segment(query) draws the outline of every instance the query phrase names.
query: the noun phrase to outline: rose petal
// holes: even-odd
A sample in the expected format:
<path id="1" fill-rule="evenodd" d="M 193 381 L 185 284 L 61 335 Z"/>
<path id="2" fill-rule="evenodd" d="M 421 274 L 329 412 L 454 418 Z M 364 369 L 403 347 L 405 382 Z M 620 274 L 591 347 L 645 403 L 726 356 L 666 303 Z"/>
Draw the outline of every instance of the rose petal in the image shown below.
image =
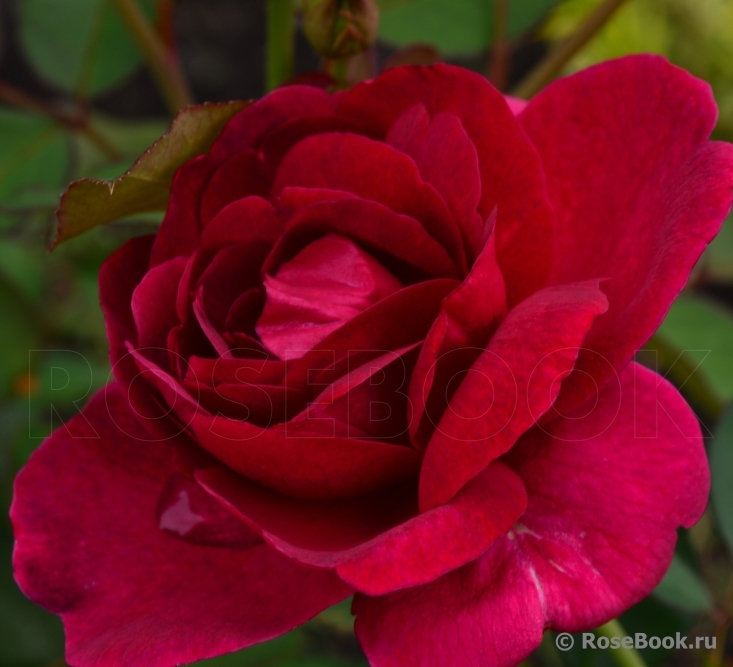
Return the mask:
<path id="1" fill-rule="evenodd" d="M 496 261 L 494 236 L 491 235 L 465 281 L 443 300 L 440 313 L 427 336 L 410 382 L 410 403 L 414 410 L 414 416 L 410 424 L 410 435 L 413 443 L 422 449 L 426 446 L 430 436 L 452 397 L 451 388 L 455 391 L 458 387 L 457 376 L 467 371 L 476 360 L 506 312 L 506 291 L 503 277 Z"/>
<path id="2" fill-rule="evenodd" d="M 451 113 L 441 112 L 436 115 L 422 131 L 404 121 L 401 128 L 399 118 L 391 129 L 386 142 L 395 141 L 394 145 L 414 159 L 422 178 L 433 186 L 443 198 L 460 227 L 471 263 L 479 254 L 484 244 L 483 221 L 477 210 L 481 199 L 481 179 L 476 149 L 463 128 L 460 119 Z M 422 112 L 426 112 L 424 105 L 419 105 L 420 113 L 418 124 L 423 122 Z M 414 110 L 407 110 L 406 114 L 413 123 Z"/>
<path id="3" fill-rule="evenodd" d="M 189 257 L 196 249 L 199 243 L 201 225 L 198 216 L 203 188 L 212 168 L 210 159 L 205 154 L 194 158 L 178 169 L 172 182 L 167 210 L 155 239 L 150 261 L 151 267 L 179 256 Z"/>
<path id="4" fill-rule="evenodd" d="M 272 245 L 282 233 L 284 222 L 270 202 L 260 197 L 252 196 L 235 201 L 222 209 L 207 225 L 202 234 L 201 245 L 204 250 L 217 249 L 225 245 L 238 244 L 261 243 Z"/>
<path id="5" fill-rule="evenodd" d="M 188 261 L 186 257 L 177 257 L 157 265 L 148 271 L 132 293 L 131 307 L 137 330 L 137 343 L 139 347 L 159 347 L 163 353 L 169 331 L 180 323 L 176 310 L 176 298 L 181 280 Z"/>
<path id="6" fill-rule="evenodd" d="M 409 444 L 408 434 L 412 413 L 408 397 L 405 391 L 421 342 L 377 356 L 365 363 L 360 363 L 359 354 L 348 355 L 348 370 L 331 384 L 311 403 L 303 414 L 295 418 L 294 423 L 306 424 L 332 418 L 346 425 L 348 430 L 353 427 L 365 435 L 385 441 Z"/>
<path id="7" fill-rule="evenodd" d="M 252 531 L 248 526 L 215 500 L 195 482 L 178 473 L 173 473 L 163 488 L 157 503 L 156 512 L 159 528 L 174 537 L 195 544 L 210 546 L 241 548 L 250 548 L 262 542 L 261 537 Z"/>
<path id="8" fill-rule="evenodd" d="M 484 556 L 430 584 L 377 598 L 357 594 L 354 601 L 357 635 L 373 667 L 390 667 L 437 662 L 463 667 L 506 667 L 517 664 L 540 643 L 544 627 L 573 633 L 602 625 L 649 594 L 666 572 L 674 550 L 677 527 L 692 525 L 704 510 L 710 481 L 697 419 L 673 386 L 646 369 L 632 363 L 623 373 L 619 381 L 604 389 L 596 406 L 593 401 L 566 420 L 558 419 L 546 427 L 546 432 L 536 429 L 513 448 L 510 459 L 527 487 L 530 504 L 511 537 L 499 539 Z"/>
<path id="9" fill-rule="evenodd" d="M 421 473 L 420 505 L 423 510 L 445 503 L 470 479 L 490 462 L 507 451 L 514 443 L 552 404 L 560 389 L 560 382 L 572 369 L 580 347 L 595 318 L 607 309 L 607 301 L 595 282 L 588 282 L 543 289 L 511 310 L 454 395 L 429 444 Z"/>
<path id="10" fill-rule="evenodd" d="M 479 212 L 484 221 L 497 209 L 497 257 L 506 281 L 510 306 L 514 305 L 546 284 L 553 255 L 554 222 L 552 210 L 547 199 L 542 169 L 535 150 L 527 139 L 502 96 L 480 75 L 458 67 L 437 64 L 431 67 L 399 67 L 388 70 L 375 80 L 359 84 L 343 95 L 335 113 L 367 122 L 386 137 L 393 124 L 407 111 L 420 103 L 424 105 L 431 118 L 442 112 L 447 112 L 458 117 L 464 130 L 476 148 L 481 176 L 481 198 Z"/>
<path id="11" fill-rule="evenodd" d="M 347 132 L 371 136 L 369 125 L 347 118 L 341 118 L 332 116 L 318 117 L 295 118 L 280 125 L 267 134 L 263 140 L 260 149 L 263 161 L 271 178 L 275 175 L 281 161 L 291 148 L 307 137 L 329 132 Z"/>
<path id="12" fill-rule="evenodd" d="M 219 163 L 225 159 L 244 150 L 257 147 L 267 136 L 269 132 L 293 119 L 298 120 L 311 117 L 327 117 L 332 115 L 338 99 L 324 91 L 310 86 L 295 85 L 278 88 L 241 111 L 230 120 L 219 138 L 212 147 L 210 153 L 212 159 Z"/>
<path id="13" fill-rule="evenodd" d="M 435 279 L 406 287 L 379 302 L 347 322 L 295 362 L 289 371 L 286 380 L 290 386 L 303 387 L 312 383 L 318 372 L 331 367 L 349 353 L 372 352 L 379 354 L 405 347 L 423 339 L 439 311 L 440 302 L 457 285 L 457 281 L 449 279 Z"/>
<path id="14" fill-rule="evenodd" d="M 174 664 L 188 663 L 238 649 L 286 632 L 350 593 L 350 589 L 331 573 L 298 565 L 263 544 L 246 548 L 216 548 L 193 545 L 167 535 L 157 527 L 156 506 L 160 493 L 173 470 L 168 447 L 139 442 L 135 437 L 147 435 L 130 413 L 118 390 L 113 387 L 97 395 L 83 413 L 88 421 L 78 416 L 44 443 L 17 478 L 12 511 L 16 542 L 14 557 L 15 577 L 27 596 L 63 617 L 66 630 L 68 662 L 81 667 L 99 667 L 103 665 L 167 667 Z"/>
<path id="15" fill-rule="evenodd" d="M 256 425 L 219 416 L 208 416 L 200 412 L 192 418 L 191 427 L 198 443 L 233 470 L 259 483 L 281 492 L 304 498 L 335 498 L 365 493 L 378 489 L 415 474 L 419 467 L 421 455 L 411 448 L 370 440 L 362 440 L 336 436 L 335 425 L 332 431 L 304 433 L 297 429 L 289 429 L 287 423 L 279 428 L 264 428 Z M 331 421 L 324 418 L 326 425 Z"/>
<path id="16" fill-rule="evenodd" d="M 372 667 L 403 667 L 415 665 L 445 664 L 454 667 L 511 667 L 518 664 L 540 644 L 544 629 L 542 606 L 531 571 L 521 568 L 522 555 L 511 540 L 499 538 L 485 555 L 429 584 L 379 597 L 371 597 L 357 593 L 351 609 L 356 616 L 355 631 Z"/>
<path id="17" fill-rule="evenodd" d="M 385 532 L 384 514 L 391 514 L 372 498 L 352 498 L 336 503 L 301 501 L 267 492 L 253 485 L 243 484 L 227 471 L 214 469 L 199 472 L 196 477 L 204 487 L 261 532 L 266 541 L 282 552 L 302 562 L 329 568 L 334 567 L 340 576 L 358 589 L 371 595 L 379 595 L 402 588 L 423 584 L 479 556 L 499 536 L 504 535 L 525 509 L 526 496 L 520 479 L 501 463 L 495 463 L 469 484 L 451 503 L 416 516 L 393 516 L 398 520 Z M 399 507 L 399 493 L 390 503 Z"/>
<path id="18" fill-rule="evenodd" d="M 256 326 L 257 333 L 267 348 L 284 360 L 298 358 L 346 322 L 400 289 L 402 285 L 379 262 L 348 239 L 340 235 L 330 234 L 308 245 L 291 260 L 281 265 L 274 276 L 266 276 L 264 283 L 267 293 L 265 306 Z"/>
<path id="19" fill-rule="evenodd" d="M 259 153 L 254 150 L 245 150 L 230 157 L 216 168 L 211 175 L 206 184 L 201 201 L 201 209 L 200 218 L 203 225 L 207 224 L 227 205 L 237 200 L 252 196 L 267 197 L 272 182 L 266 175 Z"/>
<path id="20" fill-rule="evenodd" d="M 186 380 L 197 382 L 201 384 L 216 385 L 222 383 L 233 383 L 238 382 L 256 384 L 280 384 L 284 377 L 288 365 L 283 361 L 265 358 L 233 359 L 208 359 L 193 356 L 189 360 L 189 372 L 186 376 Z"/>
<path id="21" fill-rule="evenodd" d="M 320 189 L 290 188 L 284 190 L 280 198 L 280 206 L 296 211 L 288 222 L 284 233 L 265 264 L 265 272 L 272 273 L 281 262 L 289 258 L 313 239 L 330 232 L 342 234 L 367 247 L 370 251 L 384 255 L 383 263 L 390 268 L 389 255 L 419 269 L 424 276 L 457 278 L 460 274 L 456 265 L 442 246 L 430 236 L 419 222 L 408 216 L 398 214 L 381 204 L 339 191 Z"/>
<path id="22" fill-rule="evenodd" d="M 557 248 L 552 279 L 555 284 L 604 277 L 603 289 L 609 299 L 609 311 L 595 322 L 580 356 L 576 375 L 566 382 L 558 406 L 560 414 L 586 398 L 621 368 L 658 327 L 672 302 L 686 282 L 698 256 L 717 232 L 730 207 L 733 182 L 733 146 L 707 142 L 718 113 L 709 86 L 657 56 L 634 56 L 597 66 L 552 84 L 532 100 L 519 119 L 540 154 L 547 177 L 548 189 L 557 217 Z"/>
<path id="23" fill-rule="evenodd" d="M 398 213 L 417 219 L 432 237 L 441 244 L 460 268 L 465 269 L 466 263 L 459 229 L 442 199 L 432 186 L 422 180 L 416 165 L 411 158 L 383 143 L 355 134 L 326 133 L 300 141 L 284 158 L 277 172 L 271 194 L 273 199 L 279 196 L 285 187 L 322 188 L 348 191 L 361 198 L 376 201 Z"/>
<path id="24" fill-rule="evenodd" d="M 99 283 L 100 297 L 110 348 L 110 359 L 114 376 L 124 389 L 126 397 L 149 431 L 148 439 L 163 440 L 179 433 L 179 427 L 162 418 L 168 411 L 158 394 L 152 395 L 133 357 L 128 352 L 128 344 L 137 338 L 136 327 L 131 307 L 132 294 L 147 272 L 155 236 L 145 236 L 131 239 L 107 259 L 100 269 Z M 159 359 L 166 366 L 165 360 Z"/>

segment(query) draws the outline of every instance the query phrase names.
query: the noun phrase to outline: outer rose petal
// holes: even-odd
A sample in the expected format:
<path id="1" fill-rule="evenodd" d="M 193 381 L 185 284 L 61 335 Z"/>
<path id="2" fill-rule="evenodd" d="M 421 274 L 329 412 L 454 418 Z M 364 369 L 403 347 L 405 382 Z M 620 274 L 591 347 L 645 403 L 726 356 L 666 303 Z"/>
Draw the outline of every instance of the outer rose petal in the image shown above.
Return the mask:
<path id="1" fill-rule="evenodd" d="M 547 188 L 558 219 L 553 284 L 608 277 L 601 285 L 609 300 L 609 311 L 595 322 L 579 359 L 578 372 L 566 382 L 557 407 L 561 414 L 597 390 L 584 373 L 590 373 L 599 386 L 624 365 L 657 328 L 674 299 L 684 285 L 698 257 L 717 232 L 730 207 L 733 182 L 733 145 L 707 142 L 718 113 L 709 86 L 657 56 L 636 56 L 602 64 L 552 84 L 531 101 L 519 119 L 539 153 L 547 179 Z"/>
<path id="2" fill-rule="evenodd" d="M 359 594 L 355 597 L 356 631 L 373 667 L 408 667 L 449 664 L 455 667 L 502 667 L 516 664 L 540 643 L 543 627 L 572 632 L 593 627 L 609 620 L 647 595 L 661 579 L 672 557 L 678 526 L 691 526 L 703 512 L 709 487 L 709 475 L 699 429 L 695 416 L 671 384 L 651 372 L 633 363 L 622 373 L 620 385 L 613 383 L 601 393 L 598 405 L 579 410 L 571 419 L 557 419 L 543 431 L 536 429 L 513 450 L 510 459 L 527 486 L 530 501 L 526 512 L 509 536 L 500 540 L 480 559 L 425 586 L 373 599 Z"/>
<path id="3" fill-rule="evenodd" d="M 94 397 L 84 412 L 99 438 L 79 416 L 47 440 L 17 477 L 12 515 L 17 543 L 14 555 L 15 575 L 23 591 L 35 601 L 63 617 L 66 629 L 68 661 L 75 666 L 170 667 L 232 651 L 283 633 L 349 594 L 350 589 L 329 572 L 297 565 L 261 543 L 238 549 L 197 546 L 171 537 L 157 527 L 156 503 L 173 469 L 168 447 L 137 441 L 135 436 L 145 435 L 114 385 Z"/>

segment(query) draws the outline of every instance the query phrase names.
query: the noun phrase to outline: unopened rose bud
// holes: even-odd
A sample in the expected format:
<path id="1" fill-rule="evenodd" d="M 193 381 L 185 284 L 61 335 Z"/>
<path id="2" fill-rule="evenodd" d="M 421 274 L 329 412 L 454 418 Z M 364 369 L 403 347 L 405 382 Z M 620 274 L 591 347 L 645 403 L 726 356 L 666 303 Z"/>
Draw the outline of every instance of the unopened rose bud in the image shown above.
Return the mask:
<path id="1" fill-rule="evenodd" d="M 303 0 L 304 33 L 316 52 L 329 59 L 339 59 L 349 57 L 366 50 L 376 41 L 379 10 L 374 0 Z"/>

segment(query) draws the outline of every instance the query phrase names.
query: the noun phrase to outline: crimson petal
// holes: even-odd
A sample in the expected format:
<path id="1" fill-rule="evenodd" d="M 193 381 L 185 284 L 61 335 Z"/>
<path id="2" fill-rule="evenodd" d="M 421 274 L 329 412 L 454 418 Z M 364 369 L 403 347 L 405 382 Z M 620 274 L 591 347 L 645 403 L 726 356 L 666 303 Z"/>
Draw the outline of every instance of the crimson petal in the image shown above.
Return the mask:
<path id="1" fill-rule="evenodd" d="M 525 483 L 529 498 L 527 510 L 509 537 L 499 539 L 480 559 L 427 585 L 377 598 L 357 594 L 354 600 L 357 635 L 373 667 L 399 667 L 435 663 L 467 667 L 479 664 L 489 667 L 509 667 L 518 663 L 540 644 L 544 628 L 568 632 L 587 630 L 607 622 L 648 595 L 662 578 L 672 558 L 679 525 L 689 527 L 697 521 L 705 508 L 709 486 L 709 473 L 697 419 L 674 387 L 653 373 L 633 363 L 598 397 L 568 416 L 529 434 L 513 449 L 509 460 Z"/>
<path id="2" fill-rule="evenodd" d="M 17 477 L 11 514 L 15 531 L 14 569 L 17 581 L 31 599 L 63 617 L 67 641 L 67 661 L 79 667 L 100 667 L 104 665 L 166 667 L 227 653 L 281 634 L 349 594 L 351 590 L 330 572 L 298 565 L 262 543 L 252 542 L 248 548 L 215 548 L 186 543 L 159 530 L 155 511 L 161 491 L 174 470 L 168 447 L 139 441 L 147 435 L 129 410 L 118 389 L 113 386 L 95 396 L 86 409 L 44 443 Z"/>
<path id="3" fill-rule="evenodd" d="M 216 469 L 203 471 L 196 475 L 201 484 L 259 531 L 274 548 L 301 562 L 334 569 L 343 579 L 368 595 L 380 595 L 402 588 L 424 584 L 477 557 L 510 528 L 525 509 L 526 497 L 522 482 L 505 465 L 496 462 L 470 483 L 451 503 L 412 517 L 398 515 L 411 507 L 411 503 L 400 502 L 400 493 L 382 498 L 402 510 L 390 512 L 374 497 L 352 498 L 337 502 L 305 502 L 269 493 L 253 485 L 243 484 L 228 472 Z M 384 514 L 398 520 L 386 531 Z"/>
<path id="4" fill-rule="evenodd" d="M 476 147 L 481 177 L 481 197 L 479 212 L 484 221 L 497 209 L 497 257 L 506 281 L 510 305 L 514 305 L 546 284 L 553 256 L 554 230 L 553 212 L 547 198 L 542 168 L 536 152 L 514 117 L 505 100 L 481 75 L 453 66 L 438 64 L 430 67 L 398 67 L 388 70 L 375 80 L 359 84 L 344 94 L 339 103 L 336 113 L 368 123 L 386 137 L 391 127 L 404 113 L 420 103 L 424 105 L 431 118 L 444 111 L 458 117 L 465 132 Z"/>
<path id="5" fill-rule="evenodd" d="M 561 414 L 587 397 L 627 363 L 634 353 L 654 333 L 706 245 L 715 235 L 730 208 L 733 179 L 733 145 L 707 142 L 718 113 L 709 86 L 657 56 L 633 56 L 594 67 L 552 84 L 530 102 L 519 119 L 540 154 L 557 220 L 557 248 L 552 279 L 556 284 L 605 277 L 603 288 L 609 299 L 609 311 L 595 322 L 579 360 L 577 372 L 566 382 L 557 407 Z"/>
<path id="6" fill-rule="evenodd" d="M 490 462 L 507 451 L 525 431 L 548 410 L 559 392 L 561 380 L 571 371 L 583 341 L 595 318 L 607 309 L 607 301 L 595 282 L 588 282 L 543 289 L 511 310 L 454 395 L 429 444 L 421 473 L 420 505 L 423 510 L 445 503 L 470 479 Z"/>

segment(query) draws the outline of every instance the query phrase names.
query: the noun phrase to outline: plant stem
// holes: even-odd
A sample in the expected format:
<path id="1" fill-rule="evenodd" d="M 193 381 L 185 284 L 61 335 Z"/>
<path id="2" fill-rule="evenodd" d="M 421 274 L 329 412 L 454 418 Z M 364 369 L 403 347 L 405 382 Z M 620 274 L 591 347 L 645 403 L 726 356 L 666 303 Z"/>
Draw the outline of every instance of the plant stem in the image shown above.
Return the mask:
<path id="1" fill-rule="evenodd" d="M 488 77 L 491 82 L 498 90 L 502 91 L 506 88 L 510 51 L 510 46 L 508 39 L 509 0 L 494 0 L 495 4 L 495 21 L 493 42 L 493 46 L 490 61 Z"/>
<path id="2" fill-rule="evenodd" d="M 598 33 L 625 0 L 602 0 L 575 33 L 557 45 L 539 65 L 512 91 L 512 95 L 525 99 L 529 99 L 553 80 L 576 53 L 594 36 Z"/>
<path id="3" fill-rule="evenodd" d="M 174 115 L 183 108 L 192 104 L 193 99 L 183 74 L 175 59 L 167 50 L 163 42 L 153 28 L 147 17 L 138 4 L 136 0 L 113 0 L 118 11 L 138 45 L 149 67 L 170 110 Z"/>
<path id="4" fill-rule="evenodd" d="M 56 108 L 46 102 L 31 96 L 23 91 L 0 81 L 0 100 L 17 108 L 47 116 L 63 125 L 69 131 L 84 134 L 109 160 L 114 162 L 122 160 L 124 156 L 122 152 L 107 139 L 91 122 L 88 116 L 84 113 L 72 114 Z"/>
<path id="5" fill-rule="evenodd" d="M 619 667 L 646 667 L 646 664 L 640 654 L 633 648 L 624 648 L 623 646 L 619 648 L 608 648 L 611 656 Z M 603 636 L 608 638 L 617 637 L 623 638 L 627 636 L 623 627 L 617 618 L 594 630 L 596 636 Z"/>
<path id="6" fill-rule="evenodd" d="M 266 86 L 268 91 L 273 90 L 293 76 L 294 7 L 293 0 L 267 0 L 267 20 L 266 71 Z"/>

